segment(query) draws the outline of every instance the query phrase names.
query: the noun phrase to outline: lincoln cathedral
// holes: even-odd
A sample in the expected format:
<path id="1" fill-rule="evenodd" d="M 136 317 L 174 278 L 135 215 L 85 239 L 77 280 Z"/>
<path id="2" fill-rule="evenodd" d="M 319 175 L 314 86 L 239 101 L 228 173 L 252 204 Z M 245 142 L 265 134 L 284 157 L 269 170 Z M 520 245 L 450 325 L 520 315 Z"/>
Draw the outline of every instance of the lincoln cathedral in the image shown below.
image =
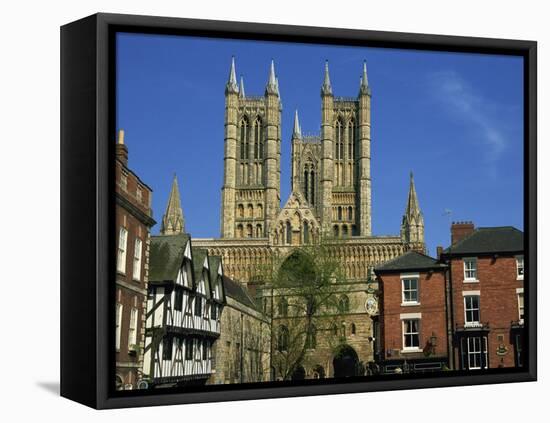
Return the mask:
<path id="1" fill-rule="evenodd" d="M 295 112 L 291 140 L 282 140 L 282 101 L 275 65 L 271 61 L 264 93 L 259 95 L 246 94 L 244 80 L 237 81 L 235 62 L 233 58 L 225 88 L 224 172 L 220 213 L 221 234 L 219 238 L 192 238 L 185 230 L 184 213 L 175 176 L 167 207 L 162 218 L 160 235 L 150 237 L 148 230 L 154 223 L 149 215 L 135 237 L 136 252 L 127 256 L 128 242 L 133 242 L 134 233 L 128 235 L 126 215 L 136 209 L 129 206 L 116 211 L 121 227 L 117 238 L 119 259 L 140 267 L 147 299 L 134 299 L 131 291 L 124 297 L 128 283 L 120 271 L 117 310 L 117 364 L 117 384 L 125 389 L 186 383 L 227 383 L 287 380 L 277 361 L 289 343 L 288 307 L 294 300 L 283 291 L 270 288 L 262 278 L 262 270 L 283 264 L 305 246 L 322 244 L 328 246 L 331 256 L 339 261 L 344 277 L 333 289 L 338 303 L 330 319 L 321 320 L 308 329 L 308 338 L 298 366 L 292 369 L 292 379 L 307 379 L 368 374 L 380 353 L 379 290 L 372 268 L 412 250 L 424 252 L 424 223 L 411 172 L 408 198 L 403 200 L 405 206 L 399 234 L 379 236 L 372 234 L 371 159 L 371 92 L 365 63 L 355 96 L 337 96 L 333 90 L 328 63 L 320 71 L 320 127 L 317 135 L 303 135 L 299 119 L 299 111 Z M 116 146 L 121 168 L 118 185 L 121 205 L 136 200 L 136 194 L 128 195 L 125 175 L 133 175 L 127 167 L 128 153 L 122 137 Z M 288 198 L 281 198 L 281 160 L 291 160 L 291 192 Z M 291 142 L 291 157 L 281 157 L 282 142 Z M 139 192 L 149 193 L 149 189 L 136 175 Z M 128 328 L 133 331 L 131 340 L 119 338 Z M 128 354 L 120 355 L 125 348 L 132 348 Z M 136 370 L 127 374 L 128 367 Z"/>

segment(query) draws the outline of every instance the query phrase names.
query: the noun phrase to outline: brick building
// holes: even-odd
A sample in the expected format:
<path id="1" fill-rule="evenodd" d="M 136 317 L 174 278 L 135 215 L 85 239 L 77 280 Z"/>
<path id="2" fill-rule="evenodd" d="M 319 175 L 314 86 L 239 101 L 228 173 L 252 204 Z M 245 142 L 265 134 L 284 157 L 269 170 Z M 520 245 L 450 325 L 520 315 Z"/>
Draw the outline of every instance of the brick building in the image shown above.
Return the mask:
<path id="1" fill-rule="evenodd" d="M 381 372 L 387 373 L 415 371 L 415 372 L 441 370 L 448 365 L 448 355 L 446 305 L 445 265 L 435 259 L 415 251 L 410 251 L 401 256 L 375 268 L 375 272 L 378 278 L 380 294 L 380 337 L 377 358 Z"/>
<path id="2" fill-rule="evenodd" d="M 156 222 L 152 219 L 151 202 L 152 190 L 133 172 L 128 167 L 128 149 L 124 143 L 124 132 L 120 130 L 117 138 L 115 168 L 115 185 L 116 207 L 115 215 L 117 256 L 116 265 L 116 322 L 115 337 L 116 359 L 116 389 L 135 389 L 141 377 L 141 370 L 143 361 L 144 327 L 148 274 L 149 242 L 150 229 Z"/>
<path id="3" fill-rule="evenodd" d="M 499 227 L 475 228 L 472 222 L 461 222 L 452 224 L 451 231 L 452 245 L 444 251 L 440 258 L 450 266 L 449 283 L 452 300 L 451 321 L 454 333 L 453 346 L 453 360 L 456 369 L 472 369 L 522 366 L 524 312 L 523 308 L 524 270 L 524 248 L 523 233 L 514 227 Z"/>

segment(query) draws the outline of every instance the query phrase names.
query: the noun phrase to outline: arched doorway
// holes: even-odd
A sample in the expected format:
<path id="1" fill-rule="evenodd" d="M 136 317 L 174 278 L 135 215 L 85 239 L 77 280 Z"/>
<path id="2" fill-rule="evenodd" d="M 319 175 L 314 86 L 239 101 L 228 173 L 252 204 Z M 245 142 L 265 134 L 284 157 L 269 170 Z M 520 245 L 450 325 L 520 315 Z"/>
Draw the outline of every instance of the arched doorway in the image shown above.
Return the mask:
<path id="1" fill-rule="evenodd" d="M 351 346 L 347 345 L 342 345 L 337 351 L 333 359 L 334 375 L 335 378 L 342 377 L 347 377 L 356 376 L 358 373 L 358 365 L 359 363 L 357 354 Z"/>
<path id="2" fill-rule="evenodd" d="M 294 371 L 291 377 L 291 380 L 304 380 L 306 375 L 306 374 L 305 370 L 303 366 L 298 366 Z"/>
<path id="3" fill-rule="evenodd" d="M 315 379 L 324 379 L 325 377 L 325 372 L 324 368 L 320 365 L 318 365 L 313 369 L 312 378 Z"/>

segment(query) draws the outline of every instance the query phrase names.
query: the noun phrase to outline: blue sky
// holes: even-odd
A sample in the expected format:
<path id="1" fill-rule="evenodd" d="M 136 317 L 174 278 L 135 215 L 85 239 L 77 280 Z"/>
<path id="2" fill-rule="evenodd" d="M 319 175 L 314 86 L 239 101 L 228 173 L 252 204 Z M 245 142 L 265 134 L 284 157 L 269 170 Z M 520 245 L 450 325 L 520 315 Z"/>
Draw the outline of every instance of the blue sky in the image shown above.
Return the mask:
<path id="1" fill-rule="evenodd" d="M 426 229 L 425 234 L 429 253 L 434 254 L 437 245 L 449 245 L 449 220 L 472 220 L 478 227 L 511 225 L 523 230 L 523 61 L 519 57 L 374 48 L 349 47 L 133 34 L 119 34 L 117 40 L 117 128 L 123 128 L 129 152 L 129 165 L 153 190 L 153 217 L 160 222 L 165 209 L 174 171 L 178 176 L 187 231 L 195 237 L 218 237 L 220 232 L 220 204 L 223 170 L 224 90 L 228 75 L 231 56 L 235 56 L 238 77 L 243 74 L 246 94 L 263 96 L 271 58 L 275 61 L 283 108 L 281 163 L 281 199 L 283 205 L 290 192 L 290 143 L 294 112 L 298 109 L 303 133 L 318 133 L 320 122 L 320 90 L 325 59 L 329 61 L 331 80 L 335 96 L 357 96 L 363 60 L 367 61 L 369 82 L 372 92 L 372 222 L 374 235 L 398 234 L 407 198 L 409 173 L 413 171 Z M 159 223 L 152 230 L 158 234 Z M 451 209 L 451 217 L 444 214 Z"/>

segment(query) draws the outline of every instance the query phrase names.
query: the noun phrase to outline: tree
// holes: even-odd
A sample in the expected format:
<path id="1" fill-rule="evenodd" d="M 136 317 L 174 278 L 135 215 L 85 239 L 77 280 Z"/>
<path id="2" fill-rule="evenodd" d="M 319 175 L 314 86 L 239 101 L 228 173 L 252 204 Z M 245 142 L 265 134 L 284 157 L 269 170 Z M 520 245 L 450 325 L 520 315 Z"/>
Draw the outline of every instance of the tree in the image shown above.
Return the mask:
<path id="1" fill-rule="evenodd" d="M 349 307 L 349 300 L 344 300 L 339 285 L 346 282 L 340 261 L 333 252 L 332 244 L 321 244 L 296 247 L 288 256 L 275 258 L 273 264 L 264 273 L 263 277 L 264 282 L 263 295 L 271 297 L 271 309 L 273 326 L 272 331 L 273 367 L 276 379 L 288 380 L 302 377 L 304 365 L 316 363 L 307 363 L 309 349 L 314 349 L 320 337 L 333 349 L 342 342 L 342 332 L 332 330 L 337 324 L 337 315 L 340 307 Z"/>

